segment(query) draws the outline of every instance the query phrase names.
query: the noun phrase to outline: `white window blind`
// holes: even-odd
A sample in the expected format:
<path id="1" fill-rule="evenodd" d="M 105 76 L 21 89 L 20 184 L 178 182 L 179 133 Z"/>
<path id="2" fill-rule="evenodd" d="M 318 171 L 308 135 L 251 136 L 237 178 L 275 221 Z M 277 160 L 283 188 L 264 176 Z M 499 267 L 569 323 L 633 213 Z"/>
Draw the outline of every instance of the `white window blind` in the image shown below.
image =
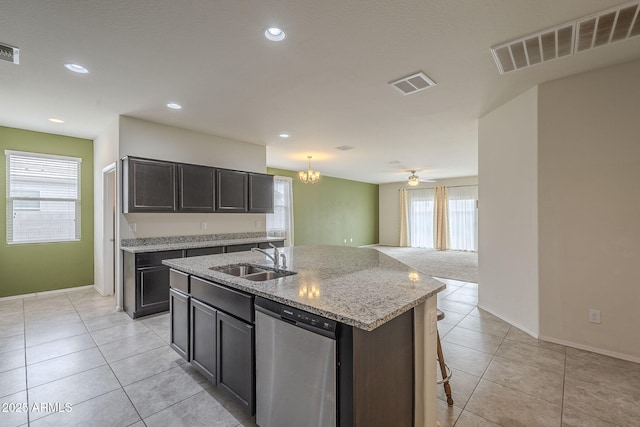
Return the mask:
<path id="1" fill-rule="evenodd" d="M 274 214 L 266 214 L 266 221 L 267 235 L 271 237 L 285 238 L 285 246 L 293 246 L 294 242 L 293 229 L 293 203 L 292 178 L 279 176 L 274 176 Z"/>
<path id="2" fill-rule="evenodd" d="M 7 243 L 12 244 L 55 242 L 80 241 L 80 183 L 81 159 L 44 154 L 12 151 L 5 151 L 7 167 L 7 186 L 6 190 L 7 208 Z"/>

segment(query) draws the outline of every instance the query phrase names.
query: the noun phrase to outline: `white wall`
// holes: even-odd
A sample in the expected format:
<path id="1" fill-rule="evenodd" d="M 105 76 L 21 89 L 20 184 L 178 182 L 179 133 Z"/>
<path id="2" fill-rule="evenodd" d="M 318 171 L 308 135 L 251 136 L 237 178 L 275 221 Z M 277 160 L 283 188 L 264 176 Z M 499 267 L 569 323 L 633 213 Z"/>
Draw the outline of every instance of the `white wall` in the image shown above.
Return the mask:
<path id="1" fill-rule="evenodd" d="M 395 246 L 399 245 L 400 229 L 400 207 L 399 190 L 403 188 L 409 188 L 405 181 L 379 185 L 379 244 L 384 245 Z M 416 187 L 410 188 L 433 188 L 437 186 L 455 186 L 478 185 L 478 177 L 465 177 L 463 178 L 441 179 L 434 183 L 421 183 Z"/>
<path id="2" fill-rule="evenodd" d="M 543 338 L 634 360 L 640 362 L 640 281 L 639 277 L 640 249 L 640 60 L 602 69 L 543 84 L 539 87 L 539 177 L 540 289 L 541 300 L 540 333 Z M 588 322 L 589 308 L 601 310 L 601 325 Z"/>
<path id="3" fill-rule="evenodd" d="M 112 286 L 103 284 L 104 278 L 103 260 L 104 254 L 103 223 L 103 200 L 104 196 L 103 191 L 103 169 L 118 160 L 118 144 L 119 120 L 115 119 L 94 141 L 94 287 L 102 294 L 106 295 L 111 293 Z"/>
<path id="4" fill-rule="evenodd" d="M 481 118 L 479 122 L 479 260 L 479 306 L 535 336 L 539 331 L 538 272 L 537 178 L 538 174 L 537 151 L 537 107 L 538 89 L 535 87 Z"/>
<path id="5" fill-rule="evenodd" d="M 262 173 L 266 172 L 266 147 L 230 139 L 122 116 L 120 120 L 119 139 L 119 157 L 134 156 L 178 162 L 206 165 Z M 265 214 L 138 214 L 120 214 L 120 238 L 133 238 L 260 231 L 266 231 Z M 206 222 L 206 230 L 201 229 L 201 222 Z M 131 231 L 130 224 L 135 224 L 136 231 Z"/>

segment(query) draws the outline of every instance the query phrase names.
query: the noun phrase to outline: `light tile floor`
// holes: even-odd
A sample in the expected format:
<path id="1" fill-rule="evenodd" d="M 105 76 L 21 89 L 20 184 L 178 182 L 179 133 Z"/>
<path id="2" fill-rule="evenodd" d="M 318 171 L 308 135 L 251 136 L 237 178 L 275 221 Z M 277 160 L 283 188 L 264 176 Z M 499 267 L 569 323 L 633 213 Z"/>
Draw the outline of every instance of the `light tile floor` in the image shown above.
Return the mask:
<path id="1" fill-rule="evenodd" d="M 510 427 L 514 426 L 533 427 L 538 426 L 579 427 L 640 426 L 640 364 L 614 358 L 538 340 L 477 307 L 477 284 L 446 279 L 438 279 L 447 284 L 447 289 L 438 295 L 438 307 L 445 312 L 445 318 L 438 323 L 445 359 L 453 374 L 451 383 L 454 406 L 448 408 L 442 385 L 438 387 L 438 416 L 441 426 L 472 427 L 497 426 Z"/>
<path id="2" fill-rule="evenodd" d="M 124 313 L 113 312 L 113 297 L 102 297 L 89 289 L 46 296 L 0 301 L 0 426 L 177 426 L 196 426 L 255 427 L 253 420 L 241 408 L 198 373 L 169 347 L 169 318 L 166 313 L 133 321 Z M 447 407 L 442 387 L 438 387 L 438 417 L 442 426 L 559 426 L 575 427 L 640 426 L 640 364 L 625 361 L 537 340 L 477 307 L 477 284 L 442 279 L 449 287 L 439 295 L 439 306 L 447 316 L 438 324 L 446 360 L 454 374 L 452 381 L 454 407 Z M 64 404 L 71 404 L 72 410 L 66 413 Z M 23 404 L 32 411 L 20 412 Z"/>
<path id="3" fill-rule="evenodd" d="M 114 297 L 101 297 L 92 288 L 57 294 L 0 301 L 0 426 L 124 426 L 186 426 L 255 427 L 253 420 L 233 401 L 208 382 L 169 347 L 169 315 L 164 314 L 133 320 L 124 313 L 114 311 Z M 65 404 L 69 404 L 72 411 L 65 411 Z"/>

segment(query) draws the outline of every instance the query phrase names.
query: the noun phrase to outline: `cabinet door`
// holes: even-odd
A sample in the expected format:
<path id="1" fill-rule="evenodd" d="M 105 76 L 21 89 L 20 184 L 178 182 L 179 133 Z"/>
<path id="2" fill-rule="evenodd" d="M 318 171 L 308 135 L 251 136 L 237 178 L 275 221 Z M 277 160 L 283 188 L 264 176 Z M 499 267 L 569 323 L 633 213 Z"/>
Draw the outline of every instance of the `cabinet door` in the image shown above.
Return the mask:
<path id="1" fill-rule="evenodd" d="M 247 212 L 247 173 L 238 171 L 226 170 L 219 169 L 217 172 L 217 197 L 216 210 L 219 212 Z"/>
<path id="2" fill-rule="evenodd" d="M 170 293 L 170 301 L 171 331 L 170 346 L 187 361 L 189 361 L 189 296 L 171 288 Z"/>
<path id="3" fill-rule="evenodd" d="M 178 210 L 182 212 L 213 212 L 215 209 L 214 185 L 215 173 L 215 169 L 209 167 L 194 165 L 181 165 L 178 165 Z"/>
<path id="4" fill-rule="evenodd" d="M 218 313 L 215 309 L 193 298 L 191 299 L 190 326 L 191 364 L 210 381 L 215 383 L 216 377 L 216 320 Z"/>
<path id="5" fill-rule="evenodd" d="M 249 173 L 248 177 L 249 179 L 249 204 L 248 208 L 249 212 L 264 213 L 274 213 L 274 203 L 273 196 L 274 194 L 273 179 L 272 175 Z"/>
<path id="6" fill-rule="evenodd" d="M 123 212 L 172 212 L 176 210 L 176 165 L 168 162 L 133 158 L 126 158 L 123 162 Z"/>
<path id="7" fill-rule="evenodd" d="M 136 317 L 147 314 L 169 310 L 169 267 L 165 266 L 155 266 L 153 267 L 137 268 L 138 282 L 137 298 L 136 303 L 137 309 Z"/>
<path id="8" fill-rule="evenodd" d="M 253 325 L 241 321 L 222 312 L 218 312 L 217 325 L 217 386 L 231 394 L 249 413 L 254 414 L 255 388 L 255 369 L 254 358 L 255 342 Z"/>

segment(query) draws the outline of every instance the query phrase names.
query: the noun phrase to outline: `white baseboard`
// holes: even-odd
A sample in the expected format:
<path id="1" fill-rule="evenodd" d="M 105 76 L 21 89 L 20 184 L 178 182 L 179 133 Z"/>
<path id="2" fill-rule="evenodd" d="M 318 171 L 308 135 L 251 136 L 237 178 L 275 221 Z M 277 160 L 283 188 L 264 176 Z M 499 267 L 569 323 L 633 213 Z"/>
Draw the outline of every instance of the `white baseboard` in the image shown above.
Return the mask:
<path id="1" fill-rule="evenodd" d="M 83 286 L 62 289 L 40 292 L 19 295 L 4 297 L 0 298 L 0 301 L 19 299 L 26 298 L 26 297 L 43 296 L 62 293 L 78 291 L 85 290 L 91 288 L 95 289 L 94 285 L 87 285 Z"/>
<path id="2" fill-rule="evenodd" d="M 624 360 L 633 362 L 640 363 L 640 357 L 635 356 L 599 348 L 574 342 L 538 334 L 516 323 L 514 323 L 505 317 L 493 312 L 478 304 L 478 307 L 486 311 L 526 333 L 536 339 L 548 342 L 591 352 Z"/>
<path id="3" fill-rule="evenodd" d="M 599 348 L 574 342 L 541 335 L 540 339 L 545 341 L 570 347 L 595 353 L 620 359 L 637 363 L 640 363 L 640 357 L 635 356 Z"/>
<path id="4" fill-rule="evenodd" d="M 478 303 L 477 307 L 485 311 L 486 311 L 502 320 L 519 329 L 536 339 L 539 339 L 539 334 L 527 328 L 500 314 L 496 313 L 489 309 L 479 304 Z"/>

